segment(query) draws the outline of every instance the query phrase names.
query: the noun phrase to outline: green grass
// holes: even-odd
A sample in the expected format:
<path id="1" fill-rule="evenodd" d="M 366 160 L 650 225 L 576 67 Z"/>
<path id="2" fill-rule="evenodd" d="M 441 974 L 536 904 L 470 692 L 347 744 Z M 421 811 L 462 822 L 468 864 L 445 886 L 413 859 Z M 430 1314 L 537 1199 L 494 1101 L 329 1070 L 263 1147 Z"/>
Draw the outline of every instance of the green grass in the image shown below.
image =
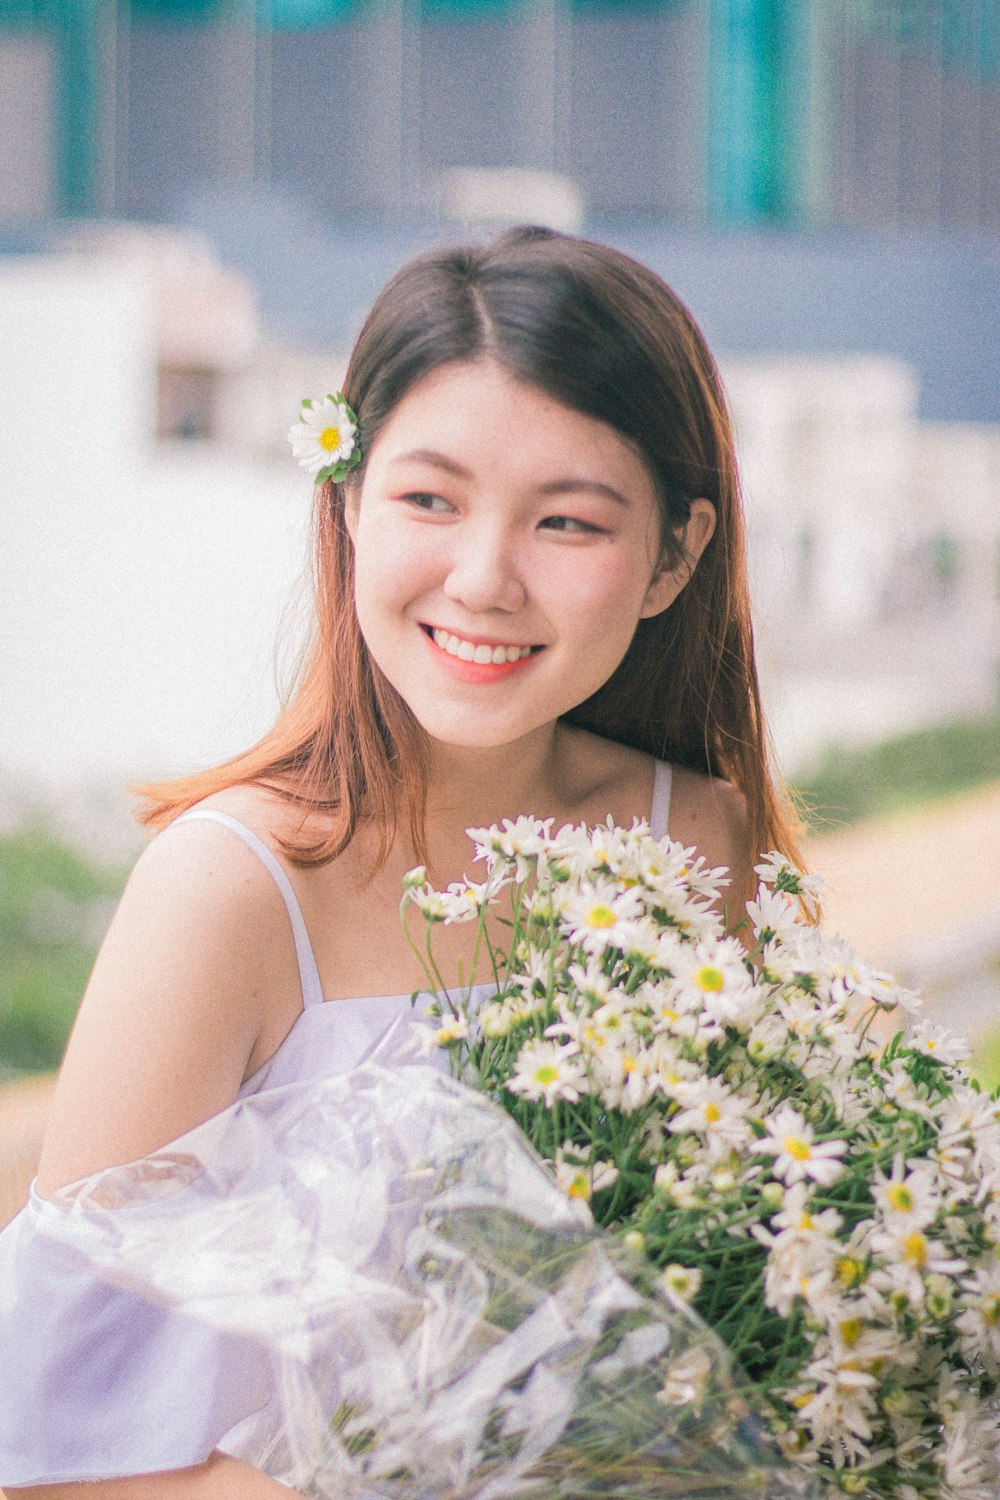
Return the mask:
<path id="1" fill-rule="evenodd" d="M 864 749 L 830 748 L 810 774 L 796 780 L 795 789 L 804 804 L 809 824 L 818 832 L 947 798 L 1000 779 L 1000 711 L 982 718 L 958 720 L 912 732 Z"/>
<path id="2" fill-rule="evenodd" d="M 0 838 L 0 1072 L 43 1071 L 58 1065 L 111 908 L 125 877 L 89 861 L 44 825 L 36 822 Z"/>
<path id="3" fill-rule="evenodd" d="M 976 1046 L 969 1064 L 971 1073 L 985 1089 L 991 1092 L 1000 1086 L 1000 1027 L 987 1033 Z"/>

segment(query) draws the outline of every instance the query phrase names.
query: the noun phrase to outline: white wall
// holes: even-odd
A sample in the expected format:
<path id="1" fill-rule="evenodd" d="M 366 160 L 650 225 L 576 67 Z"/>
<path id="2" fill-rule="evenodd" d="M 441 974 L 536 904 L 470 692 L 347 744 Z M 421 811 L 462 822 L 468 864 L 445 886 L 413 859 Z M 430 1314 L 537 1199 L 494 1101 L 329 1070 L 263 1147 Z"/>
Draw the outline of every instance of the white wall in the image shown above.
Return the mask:
<path id="1" fill-rule="evenodd" d="M 183 770 L 233 752 L 268 725 L 276 704 L 272 667 L 276 626 L 300 568 L 309 500 L 308 482 L 291 463 L 257 460 L 209 447 L 158 448 L 154 445 L 155 363 L 152 298 L 143 280 L 89 264 L 29 260 L 0 262 L 0 768 L 19 776 L 104 778 Z"/>

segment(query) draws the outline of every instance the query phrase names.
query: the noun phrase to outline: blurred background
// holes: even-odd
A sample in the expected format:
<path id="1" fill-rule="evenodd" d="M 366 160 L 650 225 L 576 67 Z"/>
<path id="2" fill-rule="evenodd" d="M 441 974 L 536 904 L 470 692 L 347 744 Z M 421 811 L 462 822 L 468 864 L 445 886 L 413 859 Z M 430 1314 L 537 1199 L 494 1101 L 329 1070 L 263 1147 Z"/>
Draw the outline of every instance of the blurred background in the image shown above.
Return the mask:
<path id="1" fill-rule="evenodd" d="M 125 781 L 207 765 L 244 745 L 270 722 L 304 625 L 308 484 L 289 460 L 284 436 L 303 395 L 336 388 L 354 335 L 375 292 L 401 260 L 424 245 L 528 220 L 592 234 L 640 256 L 687 300 L 720 358 L 735 415 L 746 494 L 761 670 L 779 761 L 812 807 L 809 858 L 830 879 L 829 918 L 870 956 L 926 991 L 930 1011 L 978 1037 L 981 1076 L 994 1077 L 1000 984 L 1000 0 L 0 0 L 0 1072 L 19 1081 L 0 1096 L 0 1161 L 32 1153 L 46 1093 L 27 1076 L 56 1065 L 91 961 L 138 838 L 128 821 Z"/>

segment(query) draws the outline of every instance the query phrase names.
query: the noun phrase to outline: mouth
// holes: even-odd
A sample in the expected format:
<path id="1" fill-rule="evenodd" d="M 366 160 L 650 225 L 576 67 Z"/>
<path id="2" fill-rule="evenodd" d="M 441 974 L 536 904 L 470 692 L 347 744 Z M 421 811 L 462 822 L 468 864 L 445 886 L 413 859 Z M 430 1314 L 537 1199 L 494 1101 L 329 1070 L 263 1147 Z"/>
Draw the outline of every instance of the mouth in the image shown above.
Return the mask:
<path id="1" fill-rule="evenodd" d="M 437 627 L 424 624 L 423 629 L 437 647 L 458 660 L 480 665 L 506 665 L 527 659 L 544 649 L 541 645 L 523 645 L 496 641 L 472 640 Z"/>

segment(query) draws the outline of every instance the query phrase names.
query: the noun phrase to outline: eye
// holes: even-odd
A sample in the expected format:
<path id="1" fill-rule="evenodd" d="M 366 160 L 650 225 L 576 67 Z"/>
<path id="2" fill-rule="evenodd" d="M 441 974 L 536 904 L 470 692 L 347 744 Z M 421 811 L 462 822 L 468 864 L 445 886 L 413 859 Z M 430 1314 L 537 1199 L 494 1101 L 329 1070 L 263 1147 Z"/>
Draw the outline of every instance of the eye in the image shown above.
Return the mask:
<path id="1" fill-rule="evenodd" d="M 441 496 L 431 492 L 409 492 L 402 497 L 405 502 L 417 509 L 431 514 L 447 514 L 455 508 Z"/>
<path id="2" fill-rule="evenodd" d="M 564 515 L 555 515 L 544 518 L 540 524 L 543 528 L 569 534 L 602 534 L 603 528 L 575 517 Z"/>

